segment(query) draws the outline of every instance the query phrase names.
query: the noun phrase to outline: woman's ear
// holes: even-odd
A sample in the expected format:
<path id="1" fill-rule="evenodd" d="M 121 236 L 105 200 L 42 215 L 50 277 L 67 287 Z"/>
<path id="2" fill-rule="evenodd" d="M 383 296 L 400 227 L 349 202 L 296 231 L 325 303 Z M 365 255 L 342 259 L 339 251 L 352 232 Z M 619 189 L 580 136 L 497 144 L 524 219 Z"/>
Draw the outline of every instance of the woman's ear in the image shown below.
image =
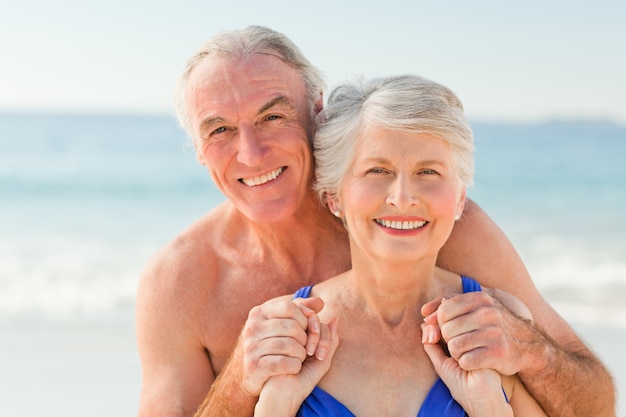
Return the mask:
<path id="1" fill-rule="evenodd" d="M 327 194 L 326 197 L 326 201 L 329 209 L 336 217 L 340 218 L 343 216 L 343 212 L 341 209 L 336 195 L 334 193 L 333 195 Z"/>
<path id="2" fill-rule="evenodd" d="M 465 186 L 462 190 L 457 206 L 455 216 L 455 220 L 459 220 L 461 217 L 465 207 L 466 199 L 466 191 Z"/>

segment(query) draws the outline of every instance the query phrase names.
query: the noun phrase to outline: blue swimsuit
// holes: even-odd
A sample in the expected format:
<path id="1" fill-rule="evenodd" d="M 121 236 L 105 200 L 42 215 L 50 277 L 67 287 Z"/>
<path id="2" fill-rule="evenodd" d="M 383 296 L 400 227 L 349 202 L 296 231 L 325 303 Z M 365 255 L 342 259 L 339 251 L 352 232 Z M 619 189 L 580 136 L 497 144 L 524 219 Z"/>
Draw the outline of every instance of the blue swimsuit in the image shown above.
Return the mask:
<path id="1" fill-rule="evenodd" d="M 428 417 L 432 416 L 443 417 L 466 417 L 467 415 L 460 405 L 452 397 L 447 387 L 439 377 L 425 399 L 419 411 L 417 417 Z M 298 412 L 296 417 L 355 417 L 351 411 L 327 392 L 316 386 L 310 395 L 306 398 Z M 476 291 L 480 291 L 481 287 L 478 283 L 470 278 L 462 277 L 463 289 L 464 293 Z M 312 286 L 308 286 L 300 289 L 295 293 L 294 298 L 308 298 L 310 294 Z"/>

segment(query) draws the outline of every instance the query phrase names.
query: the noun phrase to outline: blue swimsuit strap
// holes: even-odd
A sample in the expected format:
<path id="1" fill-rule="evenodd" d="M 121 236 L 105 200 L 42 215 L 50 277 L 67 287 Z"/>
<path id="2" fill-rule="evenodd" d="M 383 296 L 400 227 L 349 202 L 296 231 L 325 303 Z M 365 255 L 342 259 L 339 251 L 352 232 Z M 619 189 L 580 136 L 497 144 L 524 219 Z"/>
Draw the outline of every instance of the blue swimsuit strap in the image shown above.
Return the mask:
<path id="1" fill-rule="evenodd" d="M 293 298 L 309 298 L 310 294 L 311 291 L 313 286 L 311 285 L 309 286 L 303 287 L 298 290 L 294 295 Z"/>
<path id="2" fill-rule="evenodd" d="M 481 291 L 481 287 L 478 282 L 470 278 L 465 276 L 461 276 L 463 288 L 463 293 Z M 310 286 L 306 286 L 301 288 L 294 294 L 293 298 L 308 298 L 313 287 L 311 284 Z"/>

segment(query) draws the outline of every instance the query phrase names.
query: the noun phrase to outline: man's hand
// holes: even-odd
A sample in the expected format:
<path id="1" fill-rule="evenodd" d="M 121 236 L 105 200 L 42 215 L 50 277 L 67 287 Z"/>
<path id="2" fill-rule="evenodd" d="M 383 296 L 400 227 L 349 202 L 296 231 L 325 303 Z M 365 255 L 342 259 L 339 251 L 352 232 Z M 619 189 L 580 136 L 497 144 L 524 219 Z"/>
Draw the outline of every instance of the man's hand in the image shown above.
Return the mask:
<path id="1" fill-rule="evenodd" d="M 324 345 L 327 350 L 321 359 L 315 356 L 309 356 L 305 359 L 300 372 L 296 374 L 287 374 L 272 376 L 264 385 L 254 412 L 255 417 L 273 416 L 272 417 L 292 416 L 296 414 L 302 403 L 330 368 L 331 362 L 339 343 L 336 327 L 337 319 L 331 319 L 328 324 L 320 323 L 319 346 Z"/>
<path id="2" fill-rule="evenodd" d="M 435 342 L 431 343 L 433 332 L 437 332 L 436 325 L 422 323 L 424 349 L 431 361 L 437 373 L 444 382 L 457 402 L 472 416 L 512 416 L 513 412 L 506 400 L 502 390 L 502 382 L 500 374 L 492 369 L 481 369 L 469 371 L 462 369 L 454 358 L 448 356 L 441 345 Z"/>
<path id="3" fill-rule="evenodd" d="M 461 368 L 468 371 L 486 368 L 494 369 L 504 375 L 512 375 L 520 371 L 525 365 L 523 361 L 529 344 L 536 343 L 538 333 L 532 324 L 528 310 L 518 299 L 501 291 L 493 290 L 465 293 L 429 302 L 422 307 L 425 324 L 430 325 L 427 329 L 431 343 L 439 341 L 440 336 L 446 342 L 449 353 L 458 363 Z"/>
<path id="4" fill-rule="evenodd" d="M 242 332 L 243 362 L 242 387 L 249 396 L 258 396 L 263 386 L 272 376 L 289 374 L 294 375 L 300 373 L 304 362 L 307 357 L 313 356 L 322 361 L 331 347 L 330 336 L 320 338 L 321 323 L 317 314 L 324 306 L 323 301 L 318 297 L 292 299 L 288 297 L 281 297 L 266 302 L 252 309 Z"/>

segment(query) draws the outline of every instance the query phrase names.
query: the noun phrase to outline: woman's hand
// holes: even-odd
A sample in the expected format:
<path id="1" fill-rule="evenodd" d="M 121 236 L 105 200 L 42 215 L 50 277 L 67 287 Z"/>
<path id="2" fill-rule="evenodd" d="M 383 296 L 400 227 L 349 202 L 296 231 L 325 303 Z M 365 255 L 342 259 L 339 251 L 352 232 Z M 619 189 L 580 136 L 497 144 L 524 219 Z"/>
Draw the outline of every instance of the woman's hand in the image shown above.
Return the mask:
<path id="1" fill-rule="evenodd" d="M 331 319 L 328 324 L 320 323 L 319 328 L 319 335 L 313 336 L 320 339 L 316 343 L 318 349 L 315 355 L 307 356 L 303 363 L 299 373 L 276 375 L 268 379 L 263 386 L 255 410 L 255 417 L 273 416 L 271 417 L 294 416 L 302 403 L 330 368 L 331 362 L 339 343 L 337 332 L 337 319 Z"/>
<path id="2" fill-rule="evenodd" d="M 438 325 L 423 323 L 422 328 L 424 349 L 431 361 L 437 373 L 449 389 L 453 397 L 471 417 L 488 416 L 512 416 L 513 412 L 506 400 L 502 387 L 502 380 L 500 375 L 496 370 L 486 368 L 468 371 L 461 368 L 456 359 L 448 356 L 440 342 L 440 331 Z"/>

